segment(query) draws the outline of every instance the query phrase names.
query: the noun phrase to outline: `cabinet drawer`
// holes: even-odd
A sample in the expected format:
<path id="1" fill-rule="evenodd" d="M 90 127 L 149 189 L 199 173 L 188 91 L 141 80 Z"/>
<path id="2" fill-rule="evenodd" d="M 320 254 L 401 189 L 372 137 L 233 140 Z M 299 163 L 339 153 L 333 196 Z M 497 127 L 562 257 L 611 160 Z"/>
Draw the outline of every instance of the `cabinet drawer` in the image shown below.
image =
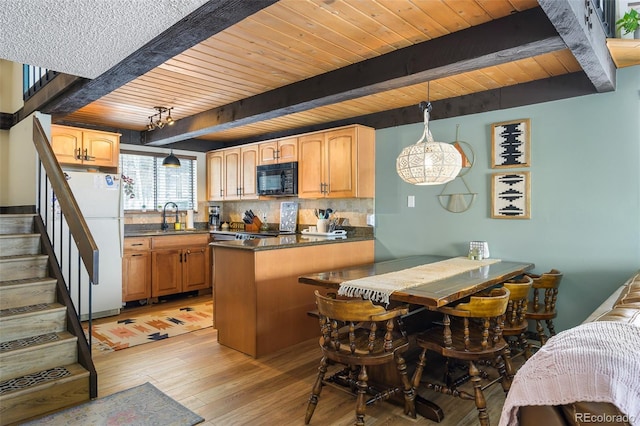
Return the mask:
<path id="1" fill-rule="evenodd" d="M 150 238 L 146 237 L 128 237 L 124 239 L 124 248 L 123 246 L 125 252 L 134 251 L 138 251 L 149 250 L 151 246 Z"/>
<path id="2" fill-rule="evenodd" d="M 173 248 L 179 248 L 189 246 L 209 245 L 209 233 L 204 233 L 203 234 L 185 235 L 175 235 L 155 237 L 151 237 L 151 245 L 152 249 Z"/>

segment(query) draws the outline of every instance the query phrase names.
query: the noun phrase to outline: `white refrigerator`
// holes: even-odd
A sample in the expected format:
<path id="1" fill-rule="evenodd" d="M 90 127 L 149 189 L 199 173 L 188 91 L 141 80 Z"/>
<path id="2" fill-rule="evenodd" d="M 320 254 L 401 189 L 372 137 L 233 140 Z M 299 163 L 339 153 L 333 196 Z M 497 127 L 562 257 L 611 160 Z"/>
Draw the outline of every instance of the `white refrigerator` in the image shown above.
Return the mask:
<path id="1" fill-rule="evenodd" d="M 122 305 L 122 261 L 124 230 L 124 222 L 121 179 L 118 174 L 65 171 L 69 185 L 99 250 L 98 277 L 98 284 L 92 285 L 92 313 L 95 318 L 119 314 Z M 86 319 L 88 312 L 88 295 L 89 279 L 83 265 L 80 272 L 81 278 L 80 282 L 82 298 L 80 302 L 80 313 L 82 320 Z M 71 287 L 71 295 L 77 310 L 78 306 L 78 294 Z M 78 272 L 70 271 L 71 275 L 77 277 Z"/>

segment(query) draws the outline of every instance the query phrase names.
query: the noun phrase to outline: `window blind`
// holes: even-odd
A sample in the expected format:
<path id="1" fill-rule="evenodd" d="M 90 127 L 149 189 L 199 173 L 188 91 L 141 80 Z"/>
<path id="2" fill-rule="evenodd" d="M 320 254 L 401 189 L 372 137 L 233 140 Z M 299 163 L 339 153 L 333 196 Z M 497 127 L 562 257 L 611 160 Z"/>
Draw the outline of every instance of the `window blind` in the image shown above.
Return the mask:
<path id="1" fill-rule="evenodd" d="M 175 202 L 181 210 L 196 209 L 197 205 L 196 199 L 197 189 L 197 160 L 178 156 L 182 166 L 178 168 L 161 166 L 165 155 L 138 153 L 120 153 L 120 168 L 122 176 L 124 206 L 125 210 L 161 209 L 168 202 Z"/>

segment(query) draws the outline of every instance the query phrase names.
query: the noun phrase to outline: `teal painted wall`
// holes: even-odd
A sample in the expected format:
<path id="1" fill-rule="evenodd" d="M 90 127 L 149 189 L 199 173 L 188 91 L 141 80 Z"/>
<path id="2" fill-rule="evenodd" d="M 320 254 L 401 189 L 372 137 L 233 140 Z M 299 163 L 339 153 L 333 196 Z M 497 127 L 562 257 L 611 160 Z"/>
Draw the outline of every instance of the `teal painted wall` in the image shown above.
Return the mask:
<path id="1" fill-rule="evenodd" d="M 376 189 L 375 208 L 376 261 L 416 254 L 467 255 L 469 240 L 488 240 L 492 258 L 528 261 L 536 264 L 534 272 L 541 273 L 556 267 L 564 273 L 558 304 L 559 315 L 555 327 L 560 330 L 579 324 L 620 285 L 640 268 L 640 66 L 617 70 L 617 91 L 523 107 L 440 120 L 431 122 L 430 129 L 436 141 L 450 142 L 455 140 L 456 125 L 460 124 L 459 139 L 473 146 L 477 162 L 465 178 L 473 191 L 478 193 L 475 203 L 464 213 L 451 213 L 441 207 L 438 198 L 443 186 L 415 186 L 403 182 L 395 173 L 395 160 L 402 148 L 416 142 L 422 134 L 422 124 L 408 125 L 376 131 Z M 510 169 L 490 169 L 491 144 L 490 127 L 492 123 L 523 118 L 531 118 L 531 167 L 512 170 L 531 171 L 531 220 L 490 219 L 490 174 Z M 408 195 L 415 195 L 415 208 L 407 208 Z"/>

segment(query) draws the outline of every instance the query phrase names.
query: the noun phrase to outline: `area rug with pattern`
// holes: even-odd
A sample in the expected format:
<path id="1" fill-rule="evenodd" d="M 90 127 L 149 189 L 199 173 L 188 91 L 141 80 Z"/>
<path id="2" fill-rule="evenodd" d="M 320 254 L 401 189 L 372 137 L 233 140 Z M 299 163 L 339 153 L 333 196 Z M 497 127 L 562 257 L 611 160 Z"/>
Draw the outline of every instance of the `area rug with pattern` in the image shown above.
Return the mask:
<path id="1" fill-rule="evenodd" d="M 110 425 L 151 426 L 188 426 L 195 425 L 204 421 L 204 419 L 162 392 L 154 386 L 148 382 L 142 385 L 72 407 L 23 424 L 24 425 L 48 425 L 55 426 L 80 425 L 105 426 Z"/>
<path id="2" fill-rule="evenodd" d="M 187 304 L 183 307 L 157 311 L 152 314 L 133 316 L 106 323 L 93 324 L 91 336 L 92 350 L 101 352 L 119 350 L 146 343 L 162 340 L 171 337 L 213 326 L 213 301 L 191 304 Z"/>

